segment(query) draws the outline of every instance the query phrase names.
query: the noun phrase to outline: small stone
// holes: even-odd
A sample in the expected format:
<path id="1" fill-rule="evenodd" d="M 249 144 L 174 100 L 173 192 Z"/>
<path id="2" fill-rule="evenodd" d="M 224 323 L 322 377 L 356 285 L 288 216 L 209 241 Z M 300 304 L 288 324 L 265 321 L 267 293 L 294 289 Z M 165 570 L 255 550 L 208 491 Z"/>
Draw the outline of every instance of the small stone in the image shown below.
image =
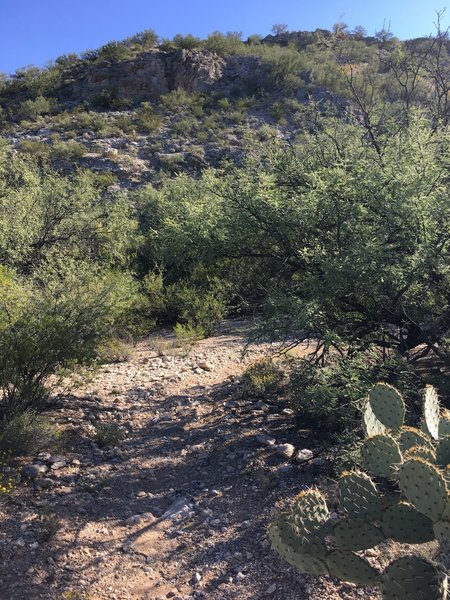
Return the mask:
<path id="1" fill-rule="evenodd" d="M 194 576 L 194 580 L 197 584 L 198 583 L 200 582 L 202 578 L 200 573 L 198 572 L 196 572 Z"/>
<path id="2" fill-rule="evenodd" d="M 40 477 L 39 476 L 46 473 L 48 469 L 47 466 L 46 466 L 42 464 L 37 463 L 33 464 L 28 464 L 24 466 L 23 472 L 24 476 L 32 478 Z"/>
<path id="3" fill-rule="evenodd" d="M 239 581 L 243 580 L 244 578 L 245 580 L 245 575 L 240 571 L 239 571 L 236 576 L 236 579 Z"/>
<path id="4" fill-rule="evenodd" d="M 274 593 L 276 591 L 277 587 L 275 583 L 271 585 L 266 589 L 265 593 L 266 595 L 270 595 Z"/>
<path id="5" fill-rule="evenodd" d="M 200 361 L 202 362 L 198 362 L 197 366 L 201 369 L 205 371 L 212 371 L 213 369 L 212 365 L 209 362 L 205 361 Z"/>
<path id="6" fill-rule="evenodd" d="M 297 457 L 298 460 L 304 462 L 312 459 L 314 455 L 312 451 L 308 449 L 302 449 L 302 450 L 298 452 Z"/>
<path id="7" fill-rule="evenodd" d="M 292 444 L 285 443 L 287 444 L 280 444 L 276 449 L 276 453 L 285 458 L 291 458 L 296 450 Z"/>
<path id="8" fill-rule="evenodd" d="M 153 522 L 156 521 L 156 517 L 150 512 L 146 512 L 148 513 L 138 514 L 131 516 L 125 520 L 125 524 L 129 526 L 140 523 L 145 522 L 148 524 Z"/>

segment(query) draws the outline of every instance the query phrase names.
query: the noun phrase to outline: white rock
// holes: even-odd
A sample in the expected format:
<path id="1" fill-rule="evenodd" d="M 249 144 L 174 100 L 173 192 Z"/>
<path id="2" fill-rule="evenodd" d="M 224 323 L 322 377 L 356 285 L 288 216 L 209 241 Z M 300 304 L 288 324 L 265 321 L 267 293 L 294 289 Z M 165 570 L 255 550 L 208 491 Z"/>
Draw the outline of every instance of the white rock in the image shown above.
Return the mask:
<path id="1" fill-rule="evenodd" d="M 285 443 L 287 444 L 280 444 L 276 449 L 277 454 L 278 454 L 286 458 L 288 458 L 292 457 L 295 451 L 295 447 L 291 444 Z"/>
<path id="2" fill-rule="evenodd" d="M 275 583 L 268 587 L 264 594 L 270 595 L 274 593 L 276 591 L 277 587 Z"/>
<path id="3" fill-rule="evenodd" d="M 299 451 L 297 455 L 297 459 L 300 461 L 305 461 L 310 460 L 312 459 L 314 455 L 312 451 L 308 449 L 303 449 Z"/>

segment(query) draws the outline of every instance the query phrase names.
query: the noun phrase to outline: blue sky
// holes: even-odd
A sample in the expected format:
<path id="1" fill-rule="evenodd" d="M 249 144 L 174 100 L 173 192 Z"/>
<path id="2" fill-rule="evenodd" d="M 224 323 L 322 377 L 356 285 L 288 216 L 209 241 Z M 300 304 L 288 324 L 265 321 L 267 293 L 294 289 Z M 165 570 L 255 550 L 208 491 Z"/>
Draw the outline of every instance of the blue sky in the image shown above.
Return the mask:
<path id="1" fill-rule="evenodd" d="M 62 54 L 95 48 L 111 40 L 119 40 L 148 28 L 154 29 L 161 37 L 172 37 L 178 33 L 190 33 L 202 37 L 213 31 L 242 31 L 245 37 L 253 33 L 268 34 L 274 23 L 286 23 L 291 30 L 313 30 L 319 27 L 328 29 L 341 19 L 351 27 L 362 24 L 370 35 L 382 28 L 384 20 L 391 25 L 392 32 L 402 40 L 432 33 L 437 10 L 445 9 L 445 4 L 433 6 L 428 0 L 337 0 L 258 0 L 117 0 L 0 0 L 0 72 L 12 73 L 18 67 L 35 64 L 40 66 Z M 446 27 L 450 21 L 450 8 L 444 20 Z"/>

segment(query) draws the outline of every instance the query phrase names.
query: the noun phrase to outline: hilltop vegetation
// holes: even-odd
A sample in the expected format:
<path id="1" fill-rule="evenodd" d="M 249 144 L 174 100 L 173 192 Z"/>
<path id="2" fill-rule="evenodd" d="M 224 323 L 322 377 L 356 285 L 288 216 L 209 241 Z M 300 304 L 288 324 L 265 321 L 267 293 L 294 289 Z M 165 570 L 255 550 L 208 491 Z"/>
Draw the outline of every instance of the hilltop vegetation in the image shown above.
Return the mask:
<path id="1" fill-rule="evenodd" d="M 357 433 L 357 403 L 373 381 L 383 378 L 402 387 L 413 410 L 422 384 L 437 374 L 414 366 L 421 358 L 435 356 L 440 368 L 448 364 L 450 207 L 448 201 L 450 56 L 448 35 L 438 27 L 435 37 L 400 42 L 386 30 L 369 39 L 360 28 L 351 33 L 340 23 L 331 31 L 281 33 L 263 38 L 253 35 L 243 43 L 239 34 L 212 33 L 205 41 L 189 35 L 161 41 L 152 30 L 80 55 L 61 56 L 45 69 L 27 67 L 2 80 L 0 87 L 0 124 L 4 137 L 0 158 L 0 247 L 2 292 L 0 302 L 0 411 L 5 429 L 24 412 L 35 414 L 46 407 L 61 376 L 97 360 L 100 348 L 110 339 L 133 340 L 161 326 L 176 326 L 177 335 L 190 339 L 212 334 L 217 323 L 228 315 L 258 314 L 260 325 L 253 335 L 285 340 L 288 346 L 309 338 L 314 348 L 308 360 L 299 361 L 292 377 L 291 401 L 304 420 L 322 431 L 328 444 L 353 442 Z M 129 97 L 116 93 L 117 76 L 158 60 L 183 65 L 178 77 L 161 80 L 147 100 L 130 90 Z M 93 95 L 92 81 L 101 72 L 101 87 Z"/>

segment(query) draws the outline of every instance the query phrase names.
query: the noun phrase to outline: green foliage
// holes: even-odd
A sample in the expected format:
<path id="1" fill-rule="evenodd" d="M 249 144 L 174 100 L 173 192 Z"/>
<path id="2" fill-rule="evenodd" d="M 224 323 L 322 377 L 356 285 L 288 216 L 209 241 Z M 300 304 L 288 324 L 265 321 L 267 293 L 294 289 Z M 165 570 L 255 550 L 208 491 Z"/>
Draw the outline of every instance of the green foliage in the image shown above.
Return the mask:
<path id="1" fill-rule="evenodd" d="M 210 33 L 203 43 L 204 48 L 217 54 L 222 57 L 239 53 L 243 51 L 245 47 L 241 40 L 242 34 L 237 32 L 228 32 L 226 35 L 218 31 Z"/>
<path id="2" fill-rule="evenodd" d="M 61 433 L 54 424 L 42 416 L 33 411 L 28 410 L 23 412 L 12 415 L 8 418 L 0 422 L 0 447 L 14 456 L 35 454 L 40 451 L 47 450 L 52 447 L 58 447 L 61 437 Z"/>
<path id="3" fill-rule="evenodd" d="M 177 48 L 191 50 L 189 49 L 199 48 L 201 44 L 201 39 L 196 37 L 191 34 L 188 34 L 184 36 L 181 34 L 176 34 L 173 39 L 173 43 Z"/>
<path id="4" fill-rule="evenodd" d="M 376 546 L 388 537 L 402 543 L 420 544 L 435 539 L 448 542 L 450 535 L 448 481 L 443 471 L 429 461 L 401 453 L 396 438 L 401 434 L 405 412 L 403 399 L 395 389 L 379 382 L 370 390 L 364 410 L 376 415 L 389 433 L 369 437 L 365 440 L 362 450 L 362 461 L 374 475 L 389 480 L 378 487 L 369 476 L 361 472 L 343 473 L 339 485 L 339 499 L 343 512 L 349 515 L 334 521 L 332 530 L 333 546 L 323 546 L 324 526 L 323 513 L 317 512 L 317 504 L 326 500 L 318 492 L 314 492 L 315 503 L 310 503 L 308 493 L 297 497 L 291 511 L 271 526 L 269 536 L 273 546 L 283 557 L 303 571 L 315 575 L 322 574 L 313 559 L 325 565 L 330 575 L 362 585 L 381 586 L 383 599 L 405 598 L 417 600 L 433 599 L 445 600 L 447 587 L 447 575 L 441 567 L 427 559 L 412 555 L 406 555 L 391 562 L 382 573 L 370 566 L 368 562 L 352 552 Z M 429 436 L 426 443 L 434 444 Z M 296 519 L 300 511 L 302 519 Z"/>
<path id="5" fill-rule="evenodd" d="M 55 101 L 51 99 L 42 96 L 38 96 L 34 99 L 27 100 L 22 103 L 19 108 L 17 116 L 21 119 L 35 119 L 39 116 L 49 114 L 53 112 L 55 108 Z"/>
<path id="6" fill-rule="evenodd" d="M 0 158 L 0 255 L 2 264 L 10 266 L 23 273 L 29 273 L 45 262 L 66 257 L 92 261 L 107 267 L 123 267 L 127 265 L 129 254 L 136 242 L 137 225 L 132 217 L 130 204 L 122 197 L 113 198 L 103 194 L 97 186 L 96 179 L 86 172 L 81 172 L 70 178 L 59 175 L 46 166 L 39 166 L 32 161 L 16 157 L 10 161 L 6 150 Z"/>
<path id="7" fill-rule="evenodd" d="M 242 380 L 243 392 L 247 395 L 263 395 L 275 391 L 279 385 L 283 376 L 283 372 L 271 358 L 265 358 L 254 363 L 245 370 Z"/>
<path id="8" fill-rule="evenodd" d="M 155 113 L 152 105 L 148 102 L 144 102 L 135 112 L 136 124 L 138 131 L 145 133 L 149 133 L 158 130 L 162 126 L 163 120 L 161 116 Z"/>
<path id="9" fill-rule="evenodd" d="M 125 433 L 118 423 L 112 421 L 106 422 L 106 421 L 95 424 L 95 440 L 97 444 L 101 447 L 115 446 L 125 437 Z"/>
<path id="10" fill-rule="evenodd" d="M 4 273 L 0 306 L 0 387 L 2 394 L 0 405 L 0 414 L 9 416 L 29 410 L 43 410 L 51 392 L 60 382 L 59 375 L 64 376 L 64 369 L 80 365 L 89 364 L 95 359 L 99 343 L 111 333 L 112 326 L 125 310 L 130 302 L 131 291 L 127 282 L 118 281 L 119 276 L 111 274 L 104 275 L 81 263 L 66 264 L 64 269 L 39 269 L 33 278 L 24 279 Z"/>

